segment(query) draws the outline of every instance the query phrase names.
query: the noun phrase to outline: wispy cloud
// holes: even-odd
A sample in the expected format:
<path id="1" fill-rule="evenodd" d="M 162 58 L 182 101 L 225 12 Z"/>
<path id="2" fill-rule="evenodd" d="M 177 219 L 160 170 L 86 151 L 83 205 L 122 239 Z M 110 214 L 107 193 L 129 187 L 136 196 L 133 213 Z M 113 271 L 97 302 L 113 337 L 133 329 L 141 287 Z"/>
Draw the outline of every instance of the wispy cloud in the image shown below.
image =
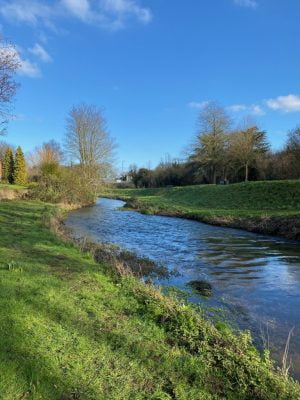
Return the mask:
<path id="1" fill-rule="evenodd" d="M 258 2 L 255 0 L 234 0 L 234 3 L 239 6 L 246 7 L 254 9 L 258 7 Z"/>
<path id="2" fill-rule="evenodd" d="M 36 78 L 41 76 L 41 73 L 39 68 L 37 64 L 33 62 L 28 59 L 22 59 L 20 56 L 20 66 L 17 72 L 21 75 L 33 78 Z"/>
<path id="3" fill-rule="evenodd" d="M 54 8 L 50 7 L 45 3 L 41 1 L 29 0 L 11 0 L 13 1 L 2 0 L 0 4 L 0 14 L 8 20 L 15 22 L 22 22 L 30 24 L 35 25 L 42 21 L 44 22 L 49 20 L 54 14 Z"/>
<path id="4" fill-rule="evenodd" d="M 141 5 L 140 0 L 56 0 L 51 7 L 45 0 L 0 0 L 0 14 L 9 21 L 26 23 L 32 26 L 42 25 L 56 30 L 56 24 L 58 19 L 67 18 L 75 18 L 85 23 L 97 25 L 103 28 L 115 30 L 124 27 L 129 19 L 134 19 L 139 22 L 145 24 L 149 23 L 152 18 L 152 13 L 150 9 Z"/>
<path id="5" fill-rule="evenodd" d="M 276 111 L 281 111 L 286 113 L 295 112 L 300 112 L 300 96 L 292 94 L 284 96 L 279 96 L 276 98 L 267 100 L 266 103 L 269 108 Z"/>
<path id="6" fill-rule="evenodd" d="M 101 0 L 100 2 L 103 8 L 108 12 L 113 14 L 118 15 L 119 18 L 126 15 L 131 15 L 136 17 L 140 22 L 145 23 L 149 23 L 152 19 L 152 12 L 147 8 L 143 7 L 135 0 Z"/>
<path id="7" fill-rule="evenodd" d="M 4 56 L 9 54 L 13 56 L 18 63 L 19 65 L 17 72 L 20 75 L 26 76 L 34 78 L 41 76 L 41 73 L 39 68 L 37 64 L 26 58 L 22 56 L 22 49 L 18 47 L 19 48 L 16 48 L 12 46 L 8 46 L 6 47 L 0 47 L 0 52 L 2 57 L 4 54 Z"/>
<path id="8" fill-rule="evenodd" d="M 61 0 L 61 3 L 65 8 L 68 11 L 73 15 L 78 18 L 83 20 L 84 21 L 88 19 L 91 15 L 90 15 L 92 11 L 91 12 L 90 4 L 88 0 Z"/>
<path id="9" fill-rule="evenodd" d="M 210 102 L 211 101 L 207 101 L 197 102 L 193 101 L 189 103 L 188 102 L 188 106 L 191 108 L 200 110 L 207 106 Z"/>
<path id="10" fill-rule="evenodd" d="M 227 107 L 226 106 L 227 111 L 234 113 L 242 113 L 250 115 L 261 116 L 265 115 L 265 112 L 261 105 L 255 104 L 248 105 L 244 104 L 235 104 Z M 205 100 L 207 101 L 197 102 L 194 101 L 187 104 L 191 108 L 200 110 L 206 107 L 210 102 L 211 101 Z"/>
<path id="11" fill-rule="evenodd" d="M 239 112 L 247 113 L 252 115 L 259 116 L 265 115 L 265 112 L 261 106 L 257 104 L 248 105 L 240 104 L 236 104 L 227 107 L 227 110 L 234 113 L 241 113 Z"/>
<path id="12" fill-rule="evenodd" d="M 45 49 L 44 47 L 37 43 L 33 46 L 33 47 L 28 49 L 30 53 L 31 53 L 40 59 L 41 61 L 46 62 L 51 62 L 52 60 L 52 58 Z"/>

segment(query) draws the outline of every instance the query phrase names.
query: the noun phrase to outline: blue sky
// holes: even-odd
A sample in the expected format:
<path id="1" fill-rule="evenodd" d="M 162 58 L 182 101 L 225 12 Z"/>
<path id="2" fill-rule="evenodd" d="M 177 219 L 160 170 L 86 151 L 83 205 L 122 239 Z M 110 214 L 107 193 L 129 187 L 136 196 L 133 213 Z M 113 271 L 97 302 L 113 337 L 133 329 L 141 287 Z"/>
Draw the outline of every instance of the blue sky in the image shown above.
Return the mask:
<path id="1" fill-rule="evenodd" d="M 253 115 L 261 127 L 266 130 L 274 148 L 278 148 L 283 144 L 288 130 L 300 123 L 300 45 L 299 34 L 300 0 L 52 0 L 0 0 L 0 20 L 2 35 L 17 44 L 22 62 L 18 75 L 21 86 L 17 96 L 15 108 L 16 119 L 10 123 L 6 141 L 16 144 L 21 144 L 26 152 L 38 145 L 53 138 L 61 142 L 64 134 L 66 116 L 72 105 L 84 101 L 103 108 L 110 132 L 118 144 L 118 164 L 125 167 L 134 162 L 140 165 L 154 165 L 166 154 L 177 157 L 195 134 L 197 114 L 206 101 L 218 100 L 237 121 L 247 114 Z"/>

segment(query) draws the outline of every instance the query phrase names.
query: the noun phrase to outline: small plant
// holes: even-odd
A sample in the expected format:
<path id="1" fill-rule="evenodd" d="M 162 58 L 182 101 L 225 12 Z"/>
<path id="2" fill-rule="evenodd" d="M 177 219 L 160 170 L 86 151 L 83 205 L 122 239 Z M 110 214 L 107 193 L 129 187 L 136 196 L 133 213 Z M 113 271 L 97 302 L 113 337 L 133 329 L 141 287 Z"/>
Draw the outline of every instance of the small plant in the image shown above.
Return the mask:
<path id="1" fill-rule="evenodd" d="M 293 327 L 289 332 L 287 339 L 283 356 L 282 361 L 282 365 L 281 370 L 282 374 L 286 377 L 288 377 L 290 368 L 291 368 L 291 362 L 288 358 L 290 345 L 290 342 L 293 335 L 294 329 L 296 327 Z"/>
<path id="2" fill-rule="evenodd" d="M 7 264 L 9 272 L 10 271 L 14 271 L 19 270 L 17 271 L 22 271 L 22 269 L 18 263 L 12 260 L 13 261 L 11 261 Z"/>

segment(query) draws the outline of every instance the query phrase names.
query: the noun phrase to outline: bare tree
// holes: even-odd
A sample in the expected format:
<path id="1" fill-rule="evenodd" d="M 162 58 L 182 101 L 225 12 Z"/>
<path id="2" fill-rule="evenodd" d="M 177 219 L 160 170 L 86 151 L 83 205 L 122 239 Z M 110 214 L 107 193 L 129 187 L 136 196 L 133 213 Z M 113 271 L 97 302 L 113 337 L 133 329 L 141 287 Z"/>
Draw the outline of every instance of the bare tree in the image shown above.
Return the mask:
<path id="1" fill-rule="evenodd" d="M 50 140 L 50 141 L 42 144 L 42 146 L 36 147 L 34 151 L 29 156 L 29 160 L 32 167 L 39 167 L 45 164 L 55 164 L 59 165 L 63 160 L 63 152 L 59 143 L 54 140 Z"/>
<path id="2" fill-rule="evenodd" d="M 62 149 L 59 143 L 54 140 L 49 140 L 51 141 L 43 143 L 41 146 L 36 147 L 33 152 L 28 155 L 29 167 L 29 171 L 28 169 L 30 179 L 37 179 L 42 175 L 53 175 L 58 174 L 59 169 L 62 162 L 64 158 Z"/>
<path id="3" fill-rule="evenodd" d="M 11 111 L 11 103 L 14 96 L 16 92 L 18 85 L 14 79 L 15 74 L 17 70 L 20 66 L 20 58 L 14 46 L 0 38 L 0 124 L 2 128 L 0 130 L 0 134 L 5 134 L 5 125 L 7 124 Z"/>
<path id="4" fill-rule="evenodd" d="M 298 179 L 300 176 L 300 126 L 297 127 L 289 131 L 286 143 L 282 152 L 281 153 L 281 157 L 285 162 L 285 166 L 284 170 L 287 177 L 291 179 Z"/>
<path id="5" fill-rule="evenodd" d="M 11 149 L 14 154 L 15 152 L 15 146 L 11 145 L 12 144 L 7 143 L 4 141 L 0 141 L 0 161 L 3 161 L 5 157 L 5 154 L 7 149 Z"/>
<path id="6" fill-rule="evenodd" d="M 297 158 L 300 159 L 300 126 L 297 126 L 297 127 L 288 132 L 288 137 L 286 145 L 286 151 L 290 152 L 294 154 L 296 159 Z"/>
<path id="7" fill-rule="evenodd" d="M 228 137 L 227 133 L 231 123 L 230 119 L 223 108 L 214 102 L 211 102 L 202 109 L 199 116 L 199 128 L 194 146 L 192 159 L 200 162 L 202 166 L 204 166 L 208 173 L 210 181 L 215 184 L 217 180 L 218 173 L 223 173 L 225 156 L 227 145 Z"/>
<path id="8" fill-rule="evenodd" d="M 67 128 L 65 138 L 65 148 L 66 152 L 70 157 L 71 161 L 79 164 L 90 179 L 104 177 L 111 163 L 114 149 L 114 144 L 107 130 L 106 123 L 101 110 L 93 105 L 81 104 L 72 108 L 68 116 L 67 123 Z"/>

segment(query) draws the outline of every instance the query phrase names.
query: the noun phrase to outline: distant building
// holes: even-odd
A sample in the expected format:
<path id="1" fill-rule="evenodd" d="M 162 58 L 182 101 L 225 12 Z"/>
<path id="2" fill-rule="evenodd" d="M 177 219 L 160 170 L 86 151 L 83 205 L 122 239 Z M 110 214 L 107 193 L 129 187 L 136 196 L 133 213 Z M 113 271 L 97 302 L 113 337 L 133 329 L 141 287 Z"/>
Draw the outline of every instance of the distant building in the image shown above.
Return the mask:
<path id="1" fill-rule="evenodd" d="M 132 179 L 131 175 L 127 174 L 123 174 L 123 175 L 116 178 L 115 181 L 117 183 L 127 182 L 131 182 L 132 180 Z"/>

